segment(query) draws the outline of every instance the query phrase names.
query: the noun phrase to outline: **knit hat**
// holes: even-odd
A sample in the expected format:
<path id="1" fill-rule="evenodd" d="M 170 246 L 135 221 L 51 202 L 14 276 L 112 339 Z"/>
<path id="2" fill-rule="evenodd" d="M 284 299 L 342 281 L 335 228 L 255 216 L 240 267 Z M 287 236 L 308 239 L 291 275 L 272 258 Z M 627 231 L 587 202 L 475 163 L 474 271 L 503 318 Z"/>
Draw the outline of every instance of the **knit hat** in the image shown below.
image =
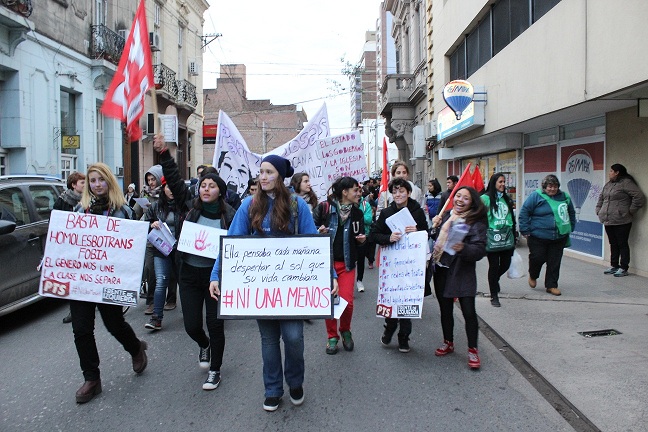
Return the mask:
<path id="1" fill-rule="evenodd" d="M 220 193 L 218 194 L 224 199 L 225 199 L 227 188 L 226 184 L 218 175 L 210 173 L 211 174 L 207 174 L 201 178 L 198 186 L 199 190 L 201 185 L 204 180 L 209 179 L 213 180 L 217 185 L 219 189 Z"/>
<path id="2" fill-rule="evenodd" d="M 132 183 L 128 185 L 128 188 L 133 188 L 131 189 L 135 190 L 135 185 L 136 184 Z"/>
<path id="3" fill-rule="evenodd" d="M 289 160 L 283 158 L 277 155 L 268 155 L 262 159 L 262 163 L 265 162 L 272 164 L 282 178 L 283 179 L 290 177 L 294 174 L 294 170 Z"/>

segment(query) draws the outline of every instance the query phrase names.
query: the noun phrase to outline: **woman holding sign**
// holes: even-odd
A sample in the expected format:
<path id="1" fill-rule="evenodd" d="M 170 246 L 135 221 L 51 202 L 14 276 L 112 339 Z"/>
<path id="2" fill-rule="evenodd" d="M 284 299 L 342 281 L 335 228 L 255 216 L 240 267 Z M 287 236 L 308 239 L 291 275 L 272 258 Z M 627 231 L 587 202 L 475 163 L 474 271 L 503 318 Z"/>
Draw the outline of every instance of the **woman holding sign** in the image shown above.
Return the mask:
<path id="1" fill-rule="evenodd" d="M 501 276 L 509 269 L 517 235 L 515 218 L 512 200 L 506 192 L 506 179 L 503 173 L 496 173 L 491 177 L 487 188 L 481 199 L 488 211 L 487 249 L 487 256 L 489 263 L 488 277 L 491 299 L 491 306 L 500 307 L 499 296 L 500 288 L 499 281 Z"/>
<path id="2" fill-rule="evenodd" d="M 202 369 L 209 369 L 207 378 L 202 387 L 205 390 L 214 390 L 219 386 L 221 379 L 220 369 L 222 364 L 225 342 L 224 321 L 217 316 L 218 303 L 209 293 L 209 277 L 215 260 L 183 252 L 180 256 L 179 279 L 180 293 L 185 329 L 187 333 L 199 346 L 199 364 Z M 198 197 L 193 199 L 190 190 L 181 177 L 176 163 L 169 153 L 163 135 L 156 135 L 153 148 L 160 153 L 160 160 L 167 185 L 177 203 L 184 203 L 191 210 L 186 214 L 185 222 L 191 222 L 213 228 L 228 229 L 236 211 L 225 202 L 226 184 L 218 175 L 210 173 L 202 176 L 198 184 Z M 205 319 L 209 335 L 208 338 L 203 328 L 203 306 L 206 312 Z"/>
<path id="3" fill-rule="evenodd" d="M 478 323 L 475 305 L 477 291 L 476 263 L 486 255 L 486 234 L 487 226 L 486 209 L 475 189 L 465 186 L 458 189 L 453 198 L 453 210 L 433 218 L 433 223 L 440 229 L 433 251 L 434 272 L 433 276 L 436 297 L 440 307 L 441 320 L 444 342 L 434 353 L 438 356 L 444 356 L 454 351 L 453 333 L 454 323 L 453 310 L 455 297 L 459 301 L 465 322 L 465 329 L 468 341 L 468 364 L 471 369 L 479 369 L 481 364 L 478 354 Z M 456 235 L 460 232 L 466 233 L 461 241 Z"/>
<path id="4" fill-rule="evenodd" d="M 80 301 L 70 301 L 70 308 L 75 344 L 85 380 L 84 384 L 76 393 L 76 403 L 84 403 L 88 402 L 102 391 L 99 367 L 99 357 L 94 335 L 95 319 L 95 309 L 98 309 L 108 331 L 121 343 L 124 348 L 132 357 L 133 371 L 139 374 L 144 371 L 147 365 L 146 342 L 139 340 L 136 336 L 132 328 L 124 319 L 122 306 Z M 80 213 L 108 216 L 118 218 L 131 219 L 133 212 L 127 204 L 115 177 L 108 166 L 102 163 L 97 163 L 89 166 L 83 191 L 77 210 Z"/>
<path id="5" fill-rule="evenodd" d="M 385 209 L 381 212 L 377 220 L 372 227 L 370 235 L 373 241 L 381 245 L 388 245 L 398 242 L 404 234 L 419 231 L 427 231 L 427 221 L 425 217 L 425 212 L 417 202 L 411 198 L 412 190 L 410 182 L 401 177 L 397 177 L 390 182 L 388 188 L 389 192 L 393 198 L 393 202 Z M 410 318 L 385 318 L 384 332 L 380 340 L 384 346 L 388 346 L 390 343 L 394 334 L 400 325 L 398 335 L 399 351 L 407 354 L 410 350 L 409 339 L 412 329 L 412 323 Z M 416 222 L 416 226 L 407 226 L 404 233 L 397 231 L 392 231 L 385 220 L 405 208 L 407 208 Z"/>
<path id="6" fill-rule="evenodd" d="M 316 234 L 317 230 L 306 202 L 301 198 L 291 194 L 289 190 L 284 184 L 284 179 L 292 175 L 294 171 L 289 161 L 276 155 L 269 155 L 263 158 L 260 168 L 259 183 L 261 188 L 254 197 L 248 197 L 241 203 L 227 235 L 245 235 L 268 236 L 302 234 Z M 305 367 L 303 354 L 304 350 L 303 319 L 257 319 L 262 344 L 263 376 L 265 391 L 265 399 L 263 409 L 270 412 L 277 410 L 284 392 L 283 379 L 288 383 L 291 403 L 297 406 L 302 404 L 304 400 L 303 384 Z M 210 294 L 216 301 L 220 295 L 219 282 L 219 259 L 217 259 L 211 274 Z M 285 361 L 285 370 L 282 365 L 280 338 L 284 341 Z M 337 294 L 337 283 L 335 279 L 332 294 Z M 291 210 L 297 204 L 296 213 Z"/>
<path id="7" fill-rule="evenodd" d="M 350 329 L 352 320 L 355 278 L 355 270 L 358 253 L 358 244 L 364 243 L 366 239 L 364 228 L 364 216 L 358 205 L 361 194 L 361 189 L 357 180 L 351 177 L 340 177 L 331 185 L 331 193 L 326 201 L 320 204 L 314 209 L 313 218 L 319 232 L 331 234 L 331 245 L 335 270 L 337 274 L 341 297 L 348 302 L 346 307 L 340 318 L 339 333 L 337 319 L 326 319 L 326 326 L 328 337 L 326 353 L 332 355 L 338 352 L 337 344 L 341 334 L 343 347 L 347 351 L 353 351 L 354 343 Z"/>

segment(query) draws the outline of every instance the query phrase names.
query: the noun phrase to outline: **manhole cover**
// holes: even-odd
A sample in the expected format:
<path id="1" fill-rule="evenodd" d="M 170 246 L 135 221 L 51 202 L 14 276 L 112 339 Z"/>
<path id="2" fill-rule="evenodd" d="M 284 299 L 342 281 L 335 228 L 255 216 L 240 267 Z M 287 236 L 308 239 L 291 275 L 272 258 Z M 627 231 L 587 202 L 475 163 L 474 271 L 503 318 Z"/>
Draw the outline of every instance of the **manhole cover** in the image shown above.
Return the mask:
<path id="1" fill-rule="evenodd" d="M 578 333 L 583 336 L 588 338 L 602 336 L 609 336 L 618 335 L 622 334 L 622 333 L 614 329 L 607 329 L 603 330 L 598 330 L 579 332 Z"/>

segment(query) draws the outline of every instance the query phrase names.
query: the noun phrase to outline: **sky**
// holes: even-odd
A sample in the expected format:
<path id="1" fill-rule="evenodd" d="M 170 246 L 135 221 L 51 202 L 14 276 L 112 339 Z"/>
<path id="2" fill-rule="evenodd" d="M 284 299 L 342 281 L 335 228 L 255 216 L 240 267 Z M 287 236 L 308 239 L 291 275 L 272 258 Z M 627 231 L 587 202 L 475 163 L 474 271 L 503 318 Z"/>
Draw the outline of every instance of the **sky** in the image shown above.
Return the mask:
<path id="1" fill-rule="evenodd" d="M 269 99 L 274 105 L 297 104 L 299 109 L 304 109 L 309 119 L 326 103 L 332 136 L 351 130 L 349 80 L 341 71 L 343 67 L 342 58 L 354 64 L 359 62 L 365 41 L 365 32 L 375 30 L 379 14 L 380 0 L 331 0 L 327 1 L 303 0 L 280 0 L 273 2 L 262 0 L 228 1 L 219 0 L 208 0 L 210 7 L 205 14 L 204 34 L 221 33 L 222 35 L 207 46 L 203 54 L 204 88 L 215 88 L 221 64 L 245 64 L 247 72 L 247 96 L 248 100 Z"/>

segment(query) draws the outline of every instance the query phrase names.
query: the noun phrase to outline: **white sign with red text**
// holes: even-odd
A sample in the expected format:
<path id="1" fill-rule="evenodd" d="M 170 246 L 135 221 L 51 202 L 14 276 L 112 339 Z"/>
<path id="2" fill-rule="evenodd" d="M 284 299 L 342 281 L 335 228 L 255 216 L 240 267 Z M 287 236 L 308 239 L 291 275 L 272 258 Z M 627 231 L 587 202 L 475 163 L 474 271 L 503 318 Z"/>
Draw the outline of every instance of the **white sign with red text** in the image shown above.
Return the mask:
<path id="1" fill-rule="evenodd" d="M 219 318 L 263 318 L 267 319 L 298 318 L 331 318 L 333 314 L 333 304 L 331 294 L 331 260 L 330 237 L 321 235 L 298 235 L 289 237 L 227 236 L 222 237 L 221 241 Z"/>
<path id="2" fill-rule="evenodd" d="M 43 296 L 109 304 L 136 306 L 141 282 L 141 271 L 143 267 L 148 228 L 147 222 L 116 218 L 105 216 L 53 210 L 50 216 L 45 252 L 42 264 L 39 294 Z"/>
<path id="3" fill-rule="evenodd" d="M 190 222 L 185 221 L 182 226 L 182 230 L 178 242 L 178 251 L 213 259 L 217 259 L 219 253 L 220 237 L 227 234 L 227 230 L 215 228 Z"/>

